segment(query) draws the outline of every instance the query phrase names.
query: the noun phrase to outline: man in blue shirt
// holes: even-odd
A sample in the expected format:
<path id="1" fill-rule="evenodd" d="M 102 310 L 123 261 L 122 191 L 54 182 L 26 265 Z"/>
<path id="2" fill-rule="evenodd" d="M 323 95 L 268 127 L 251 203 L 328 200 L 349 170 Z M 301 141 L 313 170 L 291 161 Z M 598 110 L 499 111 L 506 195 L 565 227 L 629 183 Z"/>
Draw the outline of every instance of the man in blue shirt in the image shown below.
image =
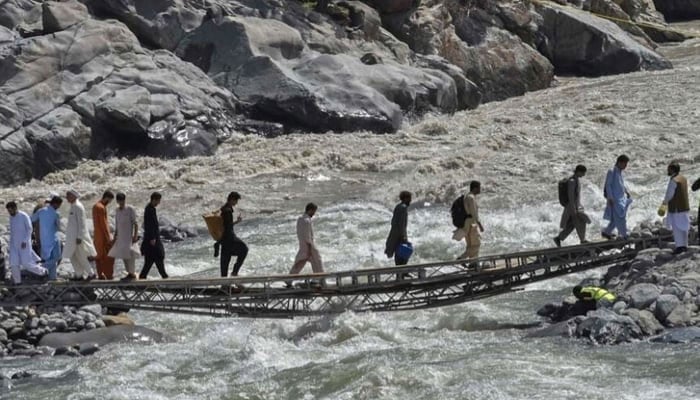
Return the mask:
<path id="1" fill-rule="evenodd" d="M 608 225 L 601 233 L 604 238 L 609 239 L 614 239 L 613 230 L 617 229 L 618 234 L 621 238 L 626 240 L 628 237 L 626 216 L 631 200 L 629 193 L 625 185 L 623 173 L 627 166 L 630 158 L 625 155 L 620 155 L 614 167 L 607 172 L 604 189 L 604 193 L 607 203 L 604 215 L 604 219 L 610 221 Z"/>
<path id="2" fill-rule="evenodd" d="M 58 233 L 60 230 L 60 216 L 57 210 L 61 207 L 62 201 L 60 196 L 55 196 L 50 199 L 49 204 L 44 207 L 32 215 L 32 222 L 38 222 L 39 228 L 39 235 L 41 246 L 41 257 L 49 274 L 49 280 L 56 280 L 58 263 L 61 258 L 61 244 Z"/>

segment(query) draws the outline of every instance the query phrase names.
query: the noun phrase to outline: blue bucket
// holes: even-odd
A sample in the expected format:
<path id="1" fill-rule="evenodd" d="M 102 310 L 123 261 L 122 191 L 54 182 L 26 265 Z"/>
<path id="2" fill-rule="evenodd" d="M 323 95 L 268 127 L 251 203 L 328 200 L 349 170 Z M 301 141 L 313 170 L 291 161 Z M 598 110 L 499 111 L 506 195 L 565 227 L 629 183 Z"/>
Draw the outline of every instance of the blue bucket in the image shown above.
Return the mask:
<path id="1" fill-rule="evenodd" d="M 400 243 L 396 250 L 396 253 L 399 259 L 408 260 L 411 256 L 413 252 L 413 247 L 411 243 L 409 242 Z"/>

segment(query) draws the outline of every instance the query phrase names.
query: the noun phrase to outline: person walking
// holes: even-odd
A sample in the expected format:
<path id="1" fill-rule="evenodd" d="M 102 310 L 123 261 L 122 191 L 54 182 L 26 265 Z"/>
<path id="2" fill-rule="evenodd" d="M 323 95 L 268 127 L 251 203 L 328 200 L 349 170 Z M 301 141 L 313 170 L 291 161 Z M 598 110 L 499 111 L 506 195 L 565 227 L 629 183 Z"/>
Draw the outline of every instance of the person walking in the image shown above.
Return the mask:
<path id="1" fill-rule="evenodd" d="M 62 252 L 59 234 L 60 228 L 60 217 L 58 210 L 62 204 L 62 198 L 56 195 L 50 199 L 48 204 L 33 214 L 31 218 L 33 223 L 39 228 L 40 255 L 44 263 L 44 267 L 48 270 L 48 274 L 49 280 L 57 280 L 57 268 Z"/>
<path id="2" fill-rule="evenodd" d="M 623 172 L 627 167 L 630 160 L 628 156 L 624 155 L 620 155 L 617 159 L 615 166 L 607 172 L 604 189 L 604 194 L 607 200 L 607 205 L 604 214 L 604 219 L 609 221 L 608 226 L 601 232 L 601 236 L 607 239 L 614 239 L 613 231 L 617 229 L 618 234 L 623 240 L 628 240 L 627 225 L 627 212 L 632 201 L 628 190 L 625 185 Z"/>
<path id="3" fill-rule="evenodd" d="M 33 230 L 31 220 L 28 214 L 18 210 L 17 202 L 11 201 L 6 204 L 6 208 L 10 217 L 10 238 L 8 246 L 9 248 L 9 261 L 11 272 L 12 280 L 14 284 L 21 284 L 21 269 L 25 270 L 39 276 L 47 276 L 48 273 L 46 269 L 38 265 L 39 258 L 32 248 L 32 234 Z"/>
<path id="4" fill-rule="evenodd" d="M 135 266 L 136 258 L 140 255 L 138 249 L 134 248 L 133 244 L 138 242 L 138 227 L 137 218 L 135 210 L 132 206 L 126 204 L 126 195 L 120 191 L 116 196 L 116 201 L 118 206 L 115 212 L 115 228 L 113 245 L 108 254 L 109 257 L 122 260 L 127 274 L 122 280 L 125 281 L 131 281 L 137 279 L 135 272 Z"/>
<path id="5" fill-rule="evenodd" d="M 108 256 L 113 240 L 108 220 L 108 212 L 107 207 L 113 200 L 115 196 L 112 191 L 107 190 L 103 194 L 101 199 L 94 205 L 92 210 L 94 233 L 94 244 L 97 254 L 95 258 L 98 279 L 107 280 L 112 280 L 114 271 L 114 258 Z"/>
<path id="6" fill-rule="evenodd" d="M 576 165 L 574 173 L 571 177 L 562 182 L 564 187 L 559 187 L 560 195 L 560 202 L 564 208 L 560 222 L 560 233 L 553 239 L 557 247 L 561 247 L 561 242 L 565 240 L 575 229 L 581 243 L 586 243 L 586 225 L 592 222 L 584 211 L 581 201 L 580 190 L 580 179 L 585 176 L 587 169 L 584 165 Z M 565 191 L 565 199 L 563 197 L 564 193 L 561 191 Z"/>
<path id="7" fill-rule="evenodd" d="M 405 265 L 408 263 L 409 259 L 400 256 L 398 249 L 399 246 L 404 243 L 409 243 L 407 235 L 408 209 L 412 200 L 412 194 L 407 191 L 401 191 L 399 195 L 400 202 L 395 206 L 392 217 L 391 224 L 391 228 L 388 236 L 386 240 L 385 249 L 384 253 L 386 254 L 388 258 L 394 257 L 395 265 Z"/>
<path id="8" fill-rule="evenodd" d="M 79 200 L 80 194 L 75 190 L 69 190 L 66 194 L 66 199 L 71 205 L 66 230 L 65 244 L 63 256 L 69 258 L 74 270 L 74 279 L 79 280 L 95 278 L 95 273 L 90 262 L 90 258 L 94 258 L 97 254 L 88 231 L 84 207 Z"/>
<path id="9" fill-rule="evenodd" d="M 477 200 L 477 196 L 481 193 L 481 183 L 475 180 L 470 182 L 470 190 L 468 194 L 464 196 L 464 208 L 467 217 L 465 220 L 462 230 L 465 238 L 466 246 L 465 252 L 458 259 L 471 259 L 478 258 L 481 244 L 481 233 L 485 232 L 479 217 L 479 209 Z"/>
<path id="10" fill-rule="evenodd" d="M 299 243 L 299 249 L 295 258 L 295 261 L 289 273 L 291 275 L 299 274 L 308 261 L 311 263 L 313 273 L 323 273 L 324 271 L 321 256 L 315 244 L 314 237 L 312 220 L 318 208 L 316 204 L 312 203 L 307 203 L 304 214 L 297 219 L 296 227 L 296 231 Z"/>
<path id="11" fill-rule="evenodd" d="M 139 275 L 139 279 L 146 279 L 154 263 L 156 264 L 160 276 L 164 279 L 168 278 L 164 264 L 164 260 L 165 254 L 163 245 L 160 238 L 160 227 L 157 215 L 156 207 L 160 204 L 162 197 L 161 193 L 155 192 L 150 195 L 150 201 L 145 208 L 144 215 L 144 235 L 141 246 L 141 252 L 145 259 L 144 265 Z"/>
<path id="12" fill-rule="evenodd" d="M 240 194 L 234 191 L 227 196 L 227 201 L 225 205 L 221 207 L 221 214 L 223 222 L 224 230 L 223 236 L 221 240 L 220 270 L 222 277 L 227 277 L 229 268 L 230 261 L 233 256 L 237 257 L 231 276 L 237 276 L 244 261 L 248 253 L 248 247 L 241 239 L 237 237 L 234 231 L 234 226 L 242 221 L 242 216 L 239 214 L 235 221 L 233 217 L 234 211 L 234 206 L 236 206 L 241 198 Z"/>
<path id="13" fill-rule="evenodd" d="M 667 226 L 672 228 L 675 245 L 674 254 L 679 254 L 687 250 L 688 242 L 688 234 L 690 227 L 690 220 L 689 213 L 690 209 L 688 193 L 688 182 L 686 178 L 680 174 L 680 165 L 676 162 L 671 162 L 667 168 L 667 173 L 670 178 L 667 187 L 664 199 L 657 213 L 663 217 L 667 211 L 666 222 Z"/>

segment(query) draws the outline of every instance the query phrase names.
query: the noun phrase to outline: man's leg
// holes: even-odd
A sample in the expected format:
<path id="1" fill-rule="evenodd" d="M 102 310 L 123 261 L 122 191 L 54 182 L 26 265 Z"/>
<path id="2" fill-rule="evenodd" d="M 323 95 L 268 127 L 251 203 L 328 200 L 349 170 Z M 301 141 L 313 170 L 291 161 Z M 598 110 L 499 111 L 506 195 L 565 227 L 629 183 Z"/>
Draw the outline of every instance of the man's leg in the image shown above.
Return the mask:
<path id="1" fill-rule="evenodd" d="M 232 276 L 237 276 L 239 271 L 247 256 L 248 252 L 248 248 L 246 244 L 240 239 L 236 238 L 234 241 L 234 249 L 233 253 L 237 256 L 236 262 L 235 262 L 233 267 Z"/>
<path id="2" fill-rule="evenodd" d="M 11 274 L 12 280 L 14 284 L 20 284 L 21 282 L 21 267 L 18 265 L 11 265 Z"/>
<path id="3" fill-rule="evenodd" d="M 291 275 L 295 275 L 299 274 L 304 267 L 305 265 L 308 261 L 307 259 L 303 259 L 295 262 L 290 270 L 289 274 Z"/>
<path id="4" fill-rule="evenodd" d="M 472 225 L 469 230 L 467 237 L 468 241 L 467 246 L 467 258 L 470 259 L 479 258 L 480 244 L 481 244 L 480 237 L 477 225 Z"/>
<path id="5" fill-rule="evenodd" d="M 81 246 L 78 246 L 71 257 L 70 261 L 73 266 L 76 278 L 84 278 L 88 275 L 89 267 L 89 263 L 87 259 L 87 254 L 83 251 Z"/>
<path id="6" fill-rule="evenodd" d="M 395 265 L 398 266 L 405 265 L 409 262 L 407 261 L 409 260 L 401 258 L 395 253 L 394 257 Z"/>
<path id="7" fill-rule="evenodd" d="M 162 278 L 164 279 L 169 277 L 165 269 L 164 260 L 164 258 L 160 257 L 158 257 L 155 261 L 156 266 L 161 277 Z"/>
<path id="8" fill-rule="evenodd" d="M 574 223 L 577 234 L 578 237 L 581 243 L 587 242 L 586 241 L 586 220 L 583 218 L 574 217 Z"/>
<path id="9" fill-rule="evenodd" d="M 221 246 L 220 263 L 220 269 L 221 277 L 227 277 L 228 275 L 229 266 L 232 255 L 232 249 L 228 246 L 231 246 L 227 244 Z"/>
<path id="10" fill-rule="evenodd" d="M 130 258 L 128 259 L 124 259 L 123 262 L 124 260 L 125 269 L 126 269 L 129 276 L 134 277 L 136 276 L 135 271 L 135 264 L 136 262 L 135 258 Z"/>
<path id="11" fill-rule="evenodd" d="M 618 233 L 619 236 L 624 239 L 628 239 L 627 226 L 627 220 L 626 215 L 622 215 L 624 216 L 619 216 L 614 218 L 615 223 Z"/>
<path id="12" fill-rule="evenodd" d="M 322 261 L 320 254 L 316 248 L 312 248 L 310 261 L 312 266 L 312 271 L 315 273 L 323 273 L 324 271 Z"/>
<path id="13" fill-rule="evenodd" d="M 147 254 L 144 258 L 144 265 L 139 275 L 139 279 L 147 279 L 149 273 L 155 261 L 151 255 Z"/>
<path id="14" fill-rule="evenodd" d="M 603 229 L 602 233 L 605 235 L 612 236 L 613 232 L 615 228 L 615 218 L 613 214 L 607 226 Z"/>
<path id="15" fill-rule="evenodd" d="M 559 234 L 553 239 L 559 248 L 561 246 L 561 242 L 565 240 L 571 233 L 574 229 L 574 218 L 569 218 L 566 222 L 564 228 L 560 230 Z"/>

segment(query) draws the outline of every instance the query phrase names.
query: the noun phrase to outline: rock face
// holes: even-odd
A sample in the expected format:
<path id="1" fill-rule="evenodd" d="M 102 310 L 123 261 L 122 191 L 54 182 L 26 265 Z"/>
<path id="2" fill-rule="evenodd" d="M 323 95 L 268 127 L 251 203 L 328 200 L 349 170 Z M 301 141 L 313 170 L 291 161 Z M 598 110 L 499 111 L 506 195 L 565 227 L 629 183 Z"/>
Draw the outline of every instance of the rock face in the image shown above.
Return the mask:
<path id="1" fill-rule="evenodd" d="M 5 44 L 0 49 L 0 80 L 3 106 L 0 115 L 0 145 L 3 155 L 1 163 L 8 164 L 7 173 L 0 177 L 0 184 L 12 184 L 59 169 L 73 167 L 83 158 L 101 156 L 107 148 L 113 153 L 143 153 L 174 157 L 214 153 L 218 139 L 227 136 L 226 120 L 233 112 L 232 95 L 218 87 L 199 70 L 168 53 L 143 49 L 134 35 L 120 22 L 89 19 L 84 7 L 76 3 L 60 3 L 56 5 L 50 2 L 44 4 L 44 22 L 50 21 L 51 34 L 32 37 Z"/>
<path id="2" fill-rule="evenodd" d="M 612 22 L 598 18 L 582 11 L 548 4 L 537 6 L 544 20 L 541 26 L 541 33 L 546 39 L 539 47 L 540 51 L 548 57 L 554 66 L 557 73 L 592 76 L 615 74 L 644 70 L 657 70 L 671 68 L 671 63 L 663 57 L 632 39 L 620 28 Z"/>
<path id="3" fill-rule="evenodd" d="M 311 11 L 300 1 L 260 0 L 67 0 L 63 1 L 0 0 L 0 169 L 0 185 L 11 185 L 76 165 L 81 159 L 147 155 L 171 158 L 210 154 L 233 132 L 275 136 L 293 131 L 366 131 L 385 133 L 399 129 L 405 117 L 472 109 L 484 101 L 500 100 L 550 86 L 554 73 L 597 75 L 671 67 L 667 61 L 653 51 L 654 43 L 639 29 L 624 23 L 625 30 L 578 10 L 500 0 L 465 2 L 460 0 L 330 1 L 322 12 Z M 622 18 L 663 24 L 663 18 L 654 10 L 651 0 L 591 0 L 575 2 L 574 6 Z"/>

